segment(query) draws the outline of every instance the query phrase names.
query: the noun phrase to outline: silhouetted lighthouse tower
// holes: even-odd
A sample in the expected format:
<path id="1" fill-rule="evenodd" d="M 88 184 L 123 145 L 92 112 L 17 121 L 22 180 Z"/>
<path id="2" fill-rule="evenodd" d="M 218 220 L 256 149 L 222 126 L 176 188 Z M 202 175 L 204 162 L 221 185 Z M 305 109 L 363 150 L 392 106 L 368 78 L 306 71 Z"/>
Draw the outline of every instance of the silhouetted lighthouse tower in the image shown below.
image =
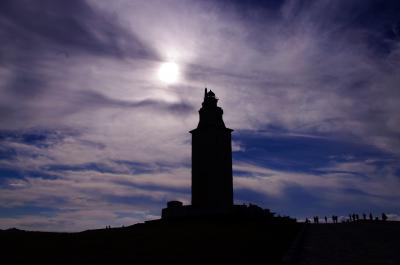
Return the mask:
<path id="1" fill-rule="evenodd" d="M 202 107 L 199 111 L 200 120 L 197 128 L 191 131 L 192 137 L 192 204 L 194 207 L 209 208 L 227 208 L 233 205 L 232 152 L 231 143 L 231 135 L 232 129 L 226 128 L 222 118 L 223 110 L 217 106 L 217 99 L 212 91 L 206 88 Z"/>
<path id="2" fill-rule="evenodd" d="M 192 205 L 184 205 L 179 201 L 169 201 L 166 208 L 162 209 L 162 216 L 161 220 L 165 221 L 176 220 L 186 220 L 208 218 L 225 218 L 225 220 L 244 220 L 248 219 L 253 220 L 271 220 L 274 214 L 267 209 L 263 209 L 255 205 L 233 205 L 232 153 L 231 142 L 231 137 L 232 129 L 226 128 L 222 116 L 224 111 L 217 104 L 218 100 L 213 92 L 205 89 L 204 100 L 201 108 L 199 112 L 200 119 L 197 128 L 191 131 L 192 137 Z"/>

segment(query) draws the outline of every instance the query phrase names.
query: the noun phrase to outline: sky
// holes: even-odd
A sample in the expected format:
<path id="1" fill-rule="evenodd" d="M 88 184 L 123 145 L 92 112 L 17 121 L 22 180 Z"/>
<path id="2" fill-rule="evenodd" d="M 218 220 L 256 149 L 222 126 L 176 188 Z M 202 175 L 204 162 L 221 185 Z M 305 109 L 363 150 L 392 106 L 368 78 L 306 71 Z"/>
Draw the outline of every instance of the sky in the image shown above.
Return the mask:
<path id="1" fill-rule="evenodd" d="M 279 214 L 303 219 L 312 216 L 346 216 L 350 213 L 372 213 L 377 216 L 384 212 L 393 220 L 400 218 L 400 2 L 387 0 L 250 1 L 98 0 L 1 0 L 0 8 L 0 229 L 15 228 L 46 231 L 74 231 L 132 224 L 158 218 L 167 201 L 178 200 L 190 205 L 191 165 L 191 141 L 189 130 L 196 128 L 205 86 L 214 91 L 224 112 L 224 123 L 233 130 L 234 199 L 236 204 L 253 203 Z M 169 61 L 179 70 L 173 83 L 159 77 L 160 67 Z"/>

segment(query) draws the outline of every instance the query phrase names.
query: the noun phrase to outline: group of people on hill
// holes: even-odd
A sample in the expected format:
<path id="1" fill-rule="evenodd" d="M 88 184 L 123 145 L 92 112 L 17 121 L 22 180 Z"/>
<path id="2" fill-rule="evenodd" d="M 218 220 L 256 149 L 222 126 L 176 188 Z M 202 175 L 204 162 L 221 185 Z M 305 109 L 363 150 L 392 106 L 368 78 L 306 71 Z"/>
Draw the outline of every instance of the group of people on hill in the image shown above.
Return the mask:
<path id="1" fill-rule="evenodd" d="M 361 217 L 357 214 L 353 213 L 348 215 L 350 217 L 347 219 L 342 218 L 342 222 L 356 222 L 361 220 L 366 221 L 379 221 L 379 217 L 377 216 L 376 215 L 375 219 L 371 212 L 368 217 L 367 219 L 367 216 L 364 212 L 362 215 L 362 219 L 359 218 Z M 332 223 L 338 223 L 338 216 L 332 215 L 331 219 L 332 221 Z M 313 219 L 313 223 L 318 224 L 319 224 L 319 216 L 314 216 Z M 384 213 L 382 213 L 381 218 L 382 221 L 386 221 L 388 218 L 386 214 Z M 324 219 L 325 223 L 328 223 L 328 217 L 324 215 Z M 310 219 L 308 218 L 306 218 L 305 222 L 307 223 L 311 223 Z"/>
<path id="2" fill-rule="evenodd" d="M 359 215 L 352 213 L 354 214 L 349 214 L 349 219 L 347 219 L 351 222 L 359 221 L 360 219 Z M 370 213 L 368 217 L 368 218 L 370 221 L 375 220 L 379 220 L 379 217 L 373 217 L 372 213 Z M 381 218 L 382 221 L 386 221 L 388 218 L 386 214 L 384 213 L 382 213 Z M 364 213 L 362 214 L 363 218 L 362 220 L 367 220 L 367 215 Z"/>
<path id="3" fill-rule="evenodd" d="M 332 221 L 332 223 L 337 223 L 338 221 L 338 216 L 332 215 L 331 219 Z M 314 216 L 313 218 L 313 222 L 316 224 L 320 223 L 319 222 L 319 216 Z M 326 216 L 324 217 L 325 223 L 328 223 L 328 217 Z M 306 223 L 310 223 L 310 221 L 307 217 L 306 219 Z"/>

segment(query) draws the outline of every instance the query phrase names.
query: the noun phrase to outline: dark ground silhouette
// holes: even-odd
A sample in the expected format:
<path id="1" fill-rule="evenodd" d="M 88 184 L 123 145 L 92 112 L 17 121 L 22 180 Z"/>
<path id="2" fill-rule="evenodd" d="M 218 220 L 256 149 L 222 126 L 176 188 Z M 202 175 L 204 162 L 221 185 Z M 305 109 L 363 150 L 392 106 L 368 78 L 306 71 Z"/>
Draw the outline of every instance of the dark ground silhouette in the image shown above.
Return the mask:
<path id="1" fill-rule="evenodd" d="M 388 264 L 400 264 L 400 222 L 369 222 L 326 224 L 310 224 L 276 221 L 243 220 L 241 221 L 203 220 L 201 221 L 182 221 L 139 224 L 128 227 L 86 231 L 78 233 L 61 233 L 29 232 L 18 230 L 0 230 L 1 264 L 43 264 L 62 265 L 85 264 L 250 264 L 314 265 L 359 264 L 377 265 Z"/>
<path id="2" fill-rule="evenodd" d="M 26 232 L 19 230 L 0 231 L 1 257 L 0 264 L 39 264 L 44 265 L 71 264 L 114 264 L 118 265 L 127 264 L 265 264 L 278 264 L 284 255 L 301 228 L 301 224 L 292 222 L 259 221 L 255 220 L 237 221 L 216 220 L 210 221 L 184 221 L 138 224 L 130 227 L 95 230 L 78 233 L 62 233 Z"/>
<path id="3" fill-rule="evenodd" d="M 306 224 L 301 241 L 298 246 L 290 264 L 295 265 L 317 265 L 356 264 L 369 265 L 400 264 L 400 222 L 387 221 L 385 222 L 365 222 L 332 224 Z"/>

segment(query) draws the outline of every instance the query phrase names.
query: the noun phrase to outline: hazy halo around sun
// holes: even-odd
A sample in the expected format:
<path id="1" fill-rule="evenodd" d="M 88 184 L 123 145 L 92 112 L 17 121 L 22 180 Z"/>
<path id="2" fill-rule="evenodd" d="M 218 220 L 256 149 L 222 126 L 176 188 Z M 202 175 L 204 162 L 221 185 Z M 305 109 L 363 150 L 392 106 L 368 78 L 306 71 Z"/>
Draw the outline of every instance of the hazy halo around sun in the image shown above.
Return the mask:
<path id="1" fill-rule="evenodd" d="M 167 84 L 172 84 L 177 82 L 179 78 L 180 72 L 179 67 L 176 63 L 172 62 L 165 62 L 161 64 L 159 69 L 158 72 L 158 78 L 163 82 Z"/>

